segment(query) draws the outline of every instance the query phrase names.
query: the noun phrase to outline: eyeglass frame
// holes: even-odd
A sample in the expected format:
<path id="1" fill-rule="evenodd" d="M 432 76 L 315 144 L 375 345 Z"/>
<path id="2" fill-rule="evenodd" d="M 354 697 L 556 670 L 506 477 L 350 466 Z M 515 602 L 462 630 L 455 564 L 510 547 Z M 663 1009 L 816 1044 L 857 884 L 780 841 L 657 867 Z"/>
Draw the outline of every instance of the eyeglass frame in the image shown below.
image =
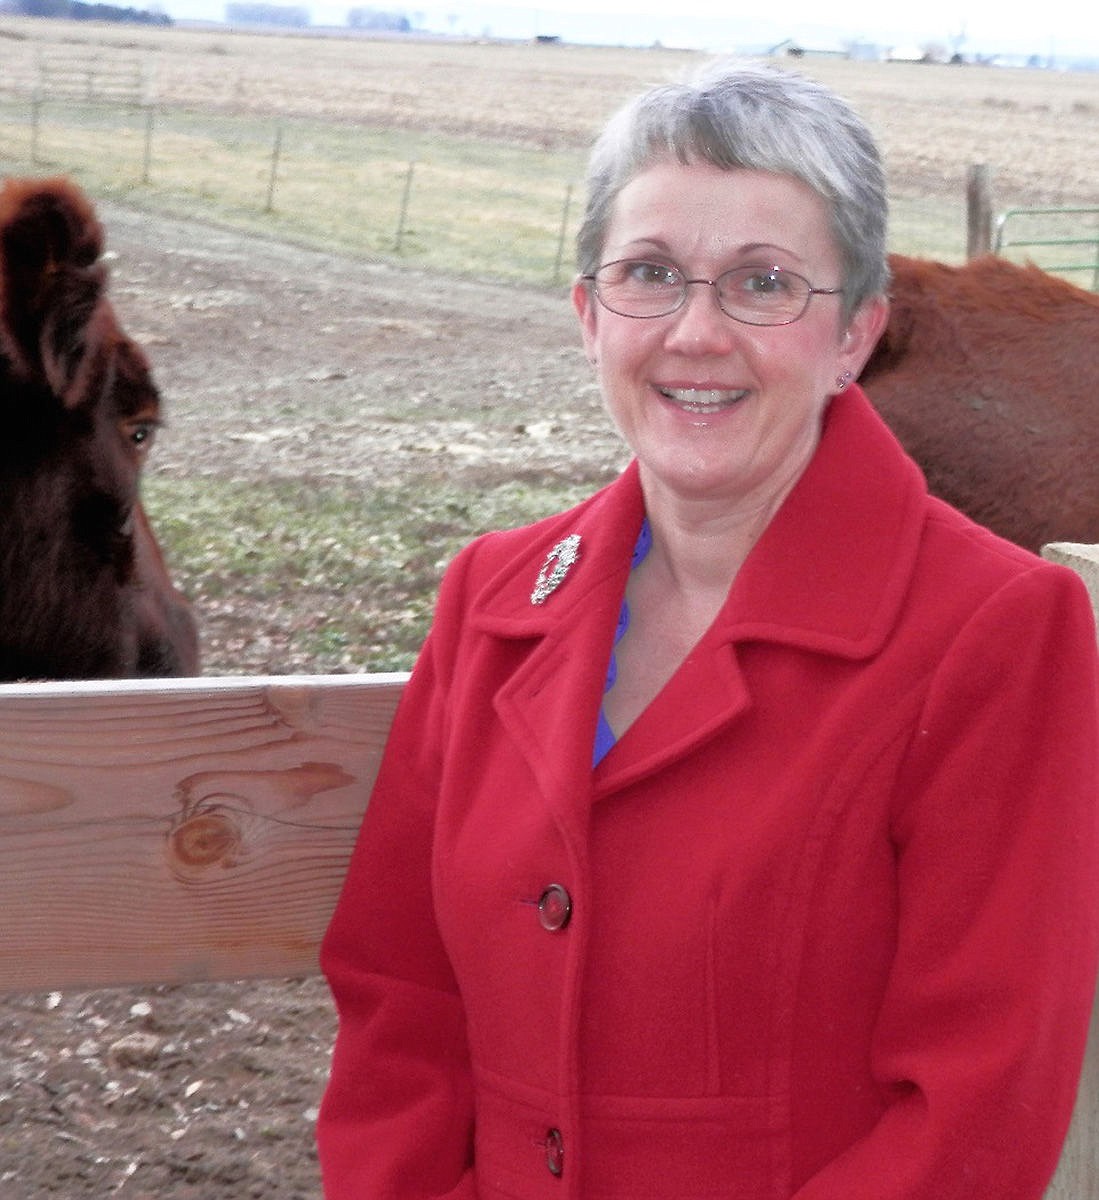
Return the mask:
<path id="1" fill-rule="evenodd" d="M 692 284 L 705 284 L 714 288 L 719 308 L 724 315 L 739 323 L 758 328 L 781 327 L 795 323 L 804 316 L 814 295 L 843 295 L 846 288 L 817 288 L 808 279 L 796 272 L 776 265 L 746 264 L 720 273 L 715 279 L 700 278 L 687 278 L 684 271 L 676 265 L 642 258 L 622 258 L 603 263 L 593 273 L 581 273 L 578 279 L 590 282 L 597 300 L 606 310 L 628 319 L 649 320 L 672 315 L 683 307 L 688 297 L 688 287 Z M 718 282 L 726 276 L 744 271 L 754 271 L 796 279 L 806 286 L 807 291 L 802 309 L 796 315 L 785 320 L 761 322 L 748 320 L 730 313 L 723 304 Z M 682 277 L 679 301 L 671 308 L 659 313 L 640 314 L 626 313 L 612 307 L 600 293 L 598 274 L 607 268 L 622 263 L 630 263 L 657 266 L 671 270 Z"/>

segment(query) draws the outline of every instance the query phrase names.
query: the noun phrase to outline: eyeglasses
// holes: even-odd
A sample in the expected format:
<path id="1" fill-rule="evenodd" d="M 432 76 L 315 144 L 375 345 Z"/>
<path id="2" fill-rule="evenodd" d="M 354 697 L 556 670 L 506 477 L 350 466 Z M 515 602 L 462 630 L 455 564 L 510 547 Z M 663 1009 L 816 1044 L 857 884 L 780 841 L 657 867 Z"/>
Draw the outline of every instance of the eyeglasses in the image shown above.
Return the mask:
<path id="1" fill-rule="evenodd" d="M 746 265 L 724 272 L 715 279 L 688 279 L 678 267 L 644 260 L 624 259 L 602 264 L 594 273 L 581 275 L 582 279 L 592 281 L 597 298 L 604 307 L 619 315 L 634 318 L 654 318 L 669 315 L 685 304 L 690 284 L 703 284 L 714 287 L 721 310 L 735 321 L 756 326 L 776 326 L 794 323 L 804 314 L 813 295 L 842 295 L 843 288 L 815 288 L 801 275 L 775 266 Z"/>

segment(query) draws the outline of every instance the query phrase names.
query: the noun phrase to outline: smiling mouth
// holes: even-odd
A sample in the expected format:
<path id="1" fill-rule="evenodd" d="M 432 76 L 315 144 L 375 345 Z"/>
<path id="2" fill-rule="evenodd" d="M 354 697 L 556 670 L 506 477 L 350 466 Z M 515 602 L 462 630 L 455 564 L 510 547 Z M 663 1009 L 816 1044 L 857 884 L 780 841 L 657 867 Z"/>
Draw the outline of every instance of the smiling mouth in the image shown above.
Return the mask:
<path id="1" fill-rule="evenodd" d="M 660 394 L 683 410 L 693 415 L 712 415 L 731 407 L 744 398 L 748 393 L 746 389 L 729 390 L 702 389 L 658 388 Z"/>

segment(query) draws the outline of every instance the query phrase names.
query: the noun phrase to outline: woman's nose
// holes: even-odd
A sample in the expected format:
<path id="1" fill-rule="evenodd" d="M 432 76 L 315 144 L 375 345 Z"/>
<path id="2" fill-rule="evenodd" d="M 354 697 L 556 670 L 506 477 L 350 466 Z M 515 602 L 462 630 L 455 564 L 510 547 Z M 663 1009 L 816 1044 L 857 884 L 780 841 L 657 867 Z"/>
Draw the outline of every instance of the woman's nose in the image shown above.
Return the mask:
<path id="1" fill-rule="evenodd" d="M 703 279 L 689 280 L 683 304 L 668 319 L 670 323 L 666 339 L 667 347 L 682 353 L 705 354 L 729 353 L 735 343 L 737 323 L 722 310 L 718 302 L 717 290 L 710 281 Z"/>

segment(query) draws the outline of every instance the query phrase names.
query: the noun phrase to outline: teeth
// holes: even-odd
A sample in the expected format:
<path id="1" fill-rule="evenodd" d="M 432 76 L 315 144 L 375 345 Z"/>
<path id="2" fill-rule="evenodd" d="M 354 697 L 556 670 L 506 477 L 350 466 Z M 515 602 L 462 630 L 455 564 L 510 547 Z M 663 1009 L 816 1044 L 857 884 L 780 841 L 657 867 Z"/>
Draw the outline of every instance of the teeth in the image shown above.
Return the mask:
<path id="1" fill-rule="evenodd" d="M 668 389 L 662 388 L 660 393 L 688 411 L 705 415 L 717 412 L 741 399 L 747 394 L 745 390 L 689 389 Z"/>

